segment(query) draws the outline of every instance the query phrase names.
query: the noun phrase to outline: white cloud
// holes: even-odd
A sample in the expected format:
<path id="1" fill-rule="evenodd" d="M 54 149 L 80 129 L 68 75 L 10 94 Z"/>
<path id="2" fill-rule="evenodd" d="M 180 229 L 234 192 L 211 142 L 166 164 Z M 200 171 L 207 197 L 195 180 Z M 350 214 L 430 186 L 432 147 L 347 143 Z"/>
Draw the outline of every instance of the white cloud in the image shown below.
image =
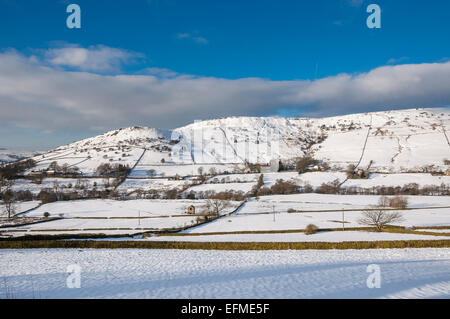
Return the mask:
<path id="1" fill-rule="evenodd" d="M 138 57 L 143 57 L 140 55 L 123 50 L 100 45 L 85 48 L 74 46 L 70 46 L 59 48 L 53 48 L 46 51 L 45 55 L 47 62 L 53 65 L 75 68 L 83 71 L 104 72 L 111 72 L 120 70 L 121 65 L 129 62 Z"/>
<path id="2" fill-rule="evenodd" d="M 312 115 L 329 116 L 338 114 L 410 107 L 430 107 L 450 104 L 450 62 L 421 64 L 409 64 L 381 67 L 362 74 L 342 74 L 313 81 L 273 81 L 257 78 L 228 79 L 177 74 L 168 69 L 150 68 L 145 75 L 104 75 L 87 72 L 67 71 L 34 58 L 29 58 L 14 51 L 0 53 L 0 126 L 19 127 L 58 131 L 73 129 L 82 130 L 101 130 L 134 125 L 146 125 L 163 128 L 171 128 L 185 124 L 194 120 L 235 115 L 271 115 L 280 110 L 307 109 Z M 72 60 L 74 65 L 78 59 L 83 60 L 82 56 Z"/>

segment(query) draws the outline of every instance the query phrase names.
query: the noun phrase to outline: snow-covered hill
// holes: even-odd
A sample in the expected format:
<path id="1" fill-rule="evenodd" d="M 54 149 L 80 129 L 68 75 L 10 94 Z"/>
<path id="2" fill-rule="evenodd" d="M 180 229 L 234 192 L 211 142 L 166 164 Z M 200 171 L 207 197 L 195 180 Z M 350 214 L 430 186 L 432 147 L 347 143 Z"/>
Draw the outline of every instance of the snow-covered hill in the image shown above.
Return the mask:
<path id="1" fill-rule="evenodd" d="M 352 163 L 366 169 L 371 164 L 371 170 L 390 172 L 423 171 L 432 166 L 437 170 L 445 170 L 450 167 L 444 163 L 444 159 L 450 159 L 450 144 L 448 140 L 450 123 L 450 108 L 435 109 L 416 109 L 358 114 L 326 118 L 236 117 L 200 121 L 166 132 L 144 127 L 133 127 L 116 130 L 61 147 L 34 158 L 38 163 L 38 169 L 46 169 L 52 161 L 57 161 L 59 165 L 77 166 L 86 174 L 92 174 L 101 163 L 126 164 L 132 167 L 141 166 L 179 164 L 228 164 L 245 162 L 267 164 L 273 159 L 291 159 L 309 154 L 317 159 L 328 162 L 331 167 L 343 169 Z"/>
<path id="2" fill-rule="evenodd" d="M 39 153 L 40 152 L 23 151 L 13 150 L 5 148 L 0 148 L 0 163 L 4 163 L 11 162 L 27 158 L 38 155 Z"/>

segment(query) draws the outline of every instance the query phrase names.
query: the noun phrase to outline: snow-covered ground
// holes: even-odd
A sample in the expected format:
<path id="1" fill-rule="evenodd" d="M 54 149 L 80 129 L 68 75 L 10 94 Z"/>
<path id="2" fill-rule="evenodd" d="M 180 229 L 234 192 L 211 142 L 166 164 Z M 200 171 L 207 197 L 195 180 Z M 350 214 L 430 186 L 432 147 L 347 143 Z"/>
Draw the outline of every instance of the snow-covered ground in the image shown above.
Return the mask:
<path id="1" fill-rule="evenodd" d="M 299 186 L 311 185 L 315 189 L 325 183 L 336 181 L 345 182 L 342 187 L 357 187 L 366 189 L 379 186 L 402 186 L 416 182 L 420 187 L 450 185 L 450 176 L 444 176 L 449 171 L 450 147 L 445 134 L 450 124 L 450 108 L 434 108 L 355 114 L 325 118 L 231 117 L 196 122 L 168 132 L 146 127 L 132 127 L 115 130 L 51 150 L 38 155 L 30 153 L 37 165 L 24 173 L 35 175 L 40 171 L 46 171 L 52 163 L 70 170 L 78 168 L 82 178 L 46 178 L 38 185 L 26 179 L 14 180 L 13 191 L 29 190 L 35 195 L 45 188 L 53 188 L 55 182 L 59 182 L 59 191 L 68 192 L 97 189 L 103 189 L 105 181 L 98 177 L 97 169 L 101 164 L 128 165 L 132 172 L 116 191 L 127 194 L 137 191 L 151 191 L 154 197 L 164 198 L 164 191 L 188 189 L 184 194 L 210 191 L 219 192 L 232 190 L 246 193 L 252 189 L 261 174 L 242 174 L 249 171 L 246 163 L 266 165 L 275 160 L 292 163 L 298 158 L 308 153 L 318 160 L 329 164 L 330 171 L 299 174 L 295 171 L 285 172 L 268 172 L 264 168 L 264 187 L 272 187 L 279 179 L 292 182 Z M 349 164 L 359 164 L 358 168 L 366 169 L 370 166 L 371 175 L 369 179 L 347 180 L 345 170 Z M 195 186 L 192 177 L 201 173 L 210 176 L 219 175 L 208 179 L 204 184 Z M 433 176 L 424 172 L 440 173 Z M 178 174 L 179 180 L 172 180 Z"/>
<path id="2" fill-rule="evenodd" d="M 60 167 L 67 164 L 69 168 L 77 167 L 84 176 L 91 176 L 96 174 L 96 169 L 103 163 L 128 165 L 129 167 L 133 167 L 145 150 L 140 147 L 132 146 L 125 146 L 110 144 L 106 144 L 112 146 L 91 147 L 81 148 L 78 142 L 73 145 L 45 153 L 44 154 L 33 158 L 37 163 L 35 168 L 28 171 L 45 171 L 52 162 L 57 162 Z"/>
<path id="3" fill-rule="evenodd" d="M 0 250 L 0 298 L 10 297 L 19 298 L 444 298 L 450 298 L 450 248 L 426 248 L 419 249 L 339 250 L 229 251 L 114 249 L 56 249 Z M 81 266 L 81 288 L 67 288 L 68 275 L 67 269 L 69 265 Z M 380 270 L 380 288 L 369 288 L 367 283 L 375 268 Z"/>
<path id="4" fill-rule="evenodd" d="M 40 201 L 28 201 L 24 202 L 20 202 L 16 203 L 16 209 L 15 213 L 18 214 L 29 210 L 37 207 L 40 205 Z M 2 203 L 0 203 L 0 217 L 3 212 L 4 214 L 4 204 Z"/>
<path id="5" fill-rule="evenodd" d="M 174 241 L 197 242 L 337 242 L 360 241 L 386 241 L 409 240 L 450 240 L 450 237 L 442 236 L 432 236 L 411 234 L 389 233 L 384 233 L 361 231 L 324 231 L 312 235 L 308 235 L 301 233 L 247 234 L 204 235 L 186 236 L 158 236 L 148 237 L 147 240 L 160 241 Z"/>
<path id="6" fill-rule="evenodd" d="M 315 125 L 335 126 L 338 130 L 328 130 L 328 138 L 316 148 L 315 158 L 328 160 L 330 164 L 344 167 L 350 163 L 357 164 L 361 156 L 360 168 L 367 168 L 370 164 L 373 169 L 389 172 L 405 172 L 409 170 L 420 171 L 426 166 L 431 165 L 445 169 L 442 160 L 450 156 L 450 147 L 444 134 L 444 130 L 448 131 L 449 119 L 450 114 L 448 108 L 443 109 L 422 109 L 355 114 L 331 118 L 318 119 Z M 353 129 L 345 130 L 346 126 L 353 126 Z"/>
<path id="7" fill-rule="evenodd" d="M 206 200 L 147 200 L 139 199 L 126 201 L 93 199 L 91 200 L 61 201 L 43 205 L 20 216 L 27 217 L 43 217 L 46 212 L 52 217 L 63 217 L 63 219 L 30 225 L 3 229 L 2 232 L 17 236 L 29 233 L 36 234 L 61 234 L 65 231 L 73 234 L 80 233 L 128 234 L 137 232 L 141 229 L 150 230 L 179 228 L 194 225 L 197 217 L 185 214 L 189 205 L 194 205 L 197 213 L 205 212 Z M 343 219 L 346 228 L 363 226 L 358 222 L 364 209 L 369 208 L 378 202 L 379 196 L 357 195 L 295 194 L 291 195 L 281 195 L 263 196 L 258 199 L 251 199 L 244 203 L 234 214 L 220 218 L 211 222 L 185 230 L 186 233 L 206 233 L 248 231 L 276 231 L 305 229 L 307 225 L 313 224 L 320 228 L 341 228 Z M 401 211 L 404 221 L 394 223 L 395 225 L 423 227 L 436 226 L 450 226 L 450 198 L 442 196 L 408 196 L 410 210 Z M 353 234 L 346 232 L 343 236 L 349 240 L 379 239 L 379 234 L 357 232 Z M 229 206 L 221 212 L 222 216 L 230 213 L 241 203 L 232 201 Z M 20 204 L 20 211 L 36 207 L 38 202 L 25 202 Z M 334 233 L 321 233 L 319 237 L 331 241 L 335 241 Z M 385 234 L 393 239 L 402 239 L 408 237 L 401 234 Z M 295 241 L 303 237 L 306 242 L 310 238 L 298 235 Z M 411 235 L 418 239 L 423 239 L 416 235 Z M 249 236 L 242 236 L 252 241 Z M 204 240 L 209 240 L 214 237 L 208 237 Z M 291 238 L 290 235 L 282 238 Z M 209 186 L 217 184 L 204 184 Z"/>
<path id="8" fill-rule="evenodd" d="M 12 162 L 25 158 L 34 156 L 40 153 L 41 152 L 35 151 L 37 152 L 29 151 L 24 151 L 8 149 L 4 148 L 0 148 L 0 163 L 5 162 Z"/>
<path id="9" fill-rule="evenodd" d="M 110 217 L 114 218 L 121 217 L 139 217 L 152 217 L 178 215 L 185 214 L 189 205 L 194 205 L 200 213 L 205 207 L 205 200 L 148 200 L 144 199 L 140 200 L 128 200 L 128 201 L 92 199 L 93 200 L 61 201 L 43 205 L 37 209 L 26 214 L 27 217 L 41 217 L 44 212 L 49 212 L 51 216 L 57 216 L 60 214 L 67 218 L 80 217 L 89 217 L 93 218 L 100 217 Z M 232 202 L 230 207 L 221 212 L 226 213 L 231 212 L 238 203 Z"/>
<path id="10" fill-rule="evenodd" d="M 12 190 L 16 192 L 19 191 L 25 191 L 27 190 L 34 194 L 38 194 L 41 190 L 46 189 L 53 189 L 57 187 L 59 192 L 78 192 L 84 189 L 91 189 L 95 188 L 99 190 L 104 188 L 105 180 L 100 178 L 56 178 L 50 177 L 42 180 L 41 184 L 34 183 L 30 180 L 26 179 L 20 179 L 14 180 Z"/>
<path id="11" fill-rule="evenodd" d="M 308 184 L 314 188 L 318 187 L 324 183 L 326 184 L 335 181 L 333 180 L 338 180 L 341 182 L 345 180 L 346 174 L 342 172 L 312 172 L 301 174 L 296 173 L 298 172 L 281 172 L 277 173 L 268 173 L 264 174 L 264 186 L 269 187 L 273 186 L 279 178 L 280 179 L 286 181 L 290 181 L 299 186 L 303 186 Z"/>
<path id="12" fill-rule="evenodd" d="M 45 213 L 49 213 L 50 217 L 62 217 L 62 219 L 52 220 L 46 222 L 2 229 L 3 233 L 14 236 L 30 235 L 81 234 L 91 234 L 96 233 L 112 235 L 121 234 L 134 234 L 140 232 L 152 230 L 159 230 L 176 229 L 193 225 L 197 223 L 197 216 L 187 214 L 188 206 L 193 205 L 198 213 L 204 213 L 206 200 L 137 200 L 121 201 L 115 200 L 95 200 L 62 201 L 45 204 L 20 216 L 25 217 L 43 217 Z M 230 206 L 222 210 L 219 214 L 227 214 L 233 211 L 240 203 L 236 202 L 230 202 Z M 30 202 L 29 208 L 37 206 L 35 202 Z M 22 205 L 24 209 L 28 206 Z"/>
<path id="13" fill-rule="evenodd" d="M 141 162 L 131 171 L 130 177 L 135 178 L 144 178 L 148 177 L 148 170 L 154 170 L 154 176 L 159 177 L 173 177 L 177 175 L 180 176 L 195 176 L 199 175 L 199 169 L 201 169 L 204 174 L 208 174 L 211 169 L 216 171 L 218 173 L 222 173 L 226 172 L 231 173 L 239 168 L 243 168 L 243 165 L 229 164 L 167 164 L 161 165 L 163 164 L 148 163 L 146 164 Z"/>
<path id="14" fill-rule="evenodd" d="M 265 230 L 288 230 L 305 229 L 308 224 L 313 224 L 321 228 L 342 228 L 343 210 L 356 210 L 344 212 L 345 227 L 362 227 L 358 222 L 363 210 L 377 204 L 379 196 L 357 195 L 335 195 L 313 194 L 296 194 L 292 195 L 281 195 L 263 196 L 258 200 L 253 199 L 247 202 L 235 214 L 185 231 L 191 233 L 225 232 Z M 409 207 L 414 209 L 401 212 L 405 221 L 395 223 L 401 226 L 450 226 L 450 198 L 441 196 L 409 196 Z M 297 213 L 287 213 L 291 209 L 296 209 Z"/>
<path id="15" fill-rule="evenodd" d="M 352 209 L 362 209 L 378 203 L 380 196 L 370 195 L 342 195 L 326 194 L 307 193 L 303 194 L 260 196 L 259 200 L 251 199 L 247 205 L 260 205 L 265 206 L 278 203 L 283 206 L 277 206 L 279 211 L 283 211 L 283 208 L 289 208 L 289 204 L 293 208 L 302 210 L 327 209 L 331 210 Z M 445 196 L 404 196 L 408 198 L 408 207 L 412 208 L 435 207 L 450 206 L 450 198 Z"/>
<path id="16" fill-rule="evenodd" d="M 182 216 L 184 217 L 170 218 L 158 217 L 154 218 L 128 219 L 62 219 L 31 225 L 21 226 L 10 229 L 14 231 L 12 234 L 16 236 L 21 235 L 43 235 L 80 234 L 94 234 L 94 233 L 111 235 L 120 234 L 135 234 L 143 231 L 167 229 L 171 229 L 189 226 L 195 223 L 195 218 L 190 216 Z"/>
<path id="17" fill-rule="evenodd" d="M 252 182 L 247 182 L 249 183 L 237 183 L 205 184 L 197 185 L 189 188 L 184 192 L 187 193 L 193 192 L 194 193 L 212 191 L 217 193 L 224 192 L 230 192 L 228 191 L 237 192 L 241 192 L 244 194 L 248 193 L 254 186 L 256 184 Z"/>
<path id="18" fill-rule="evenodd" d="M 187 180 L 173 180 L 160 178 L 156 179 L 142 179 L 128 178 L 119 186 L 117 190 L 121 192 L 125 192 L 127 193 L 132 192 L 138 190 L 144 191 L 155 190 L 159 192 L 174 189 L 182 189 L 193 183 Z"/>
<path id="19" fill-rule="evenodd" d="M 342 187 L 354 187 L 368 188 L 380 186 L 390 186 L 395 187 L 399 186 L 401 187 L 408 184 L 415 183 L 419 185 L 419 187 L 430 186 L 439 186 L 442 184 L 447 185 L 447 187 L 450 187 L 450 176 L 434 176 L 430 174 L 422 173 L 417 173 L 413 174 L 409 173 L 399 174 L 371 174 L 369 179 L 350 179 L 345 182 Z"/>
<path id="20" fill-rule="evenodd" d="M 450 123 L 450 112 L 448 108 L 434 108 L 354 114 L 327 118 L 234 117 L 201 121 L 167 132 L 145 127 L 132 127 L 111 131 L 104 134 L 63 146 L 34 157 L 38 164 L 36 170 L 46 169 L 52 161 L 57 161 L 58 165 L 78 166 L 84 175 L 92 175 L 100 164 L 104 163 L 129 165 L 133 170 L 131 177 L 146 178 L 148 170 L 155 169 L 156 176 L 197 175 L 199 166 L 203 166 L 206 174 L 212 167 L 219 173 L 226 171 L 231 172 L 236 168 L 234 163 L 240 163 L 242 169 L 244 162 L 267 164 L 273 159 L 291 160 L 304 155 L 307 151 L 311 151 L 316 159 L 328 162 L 331 167 L 344 169 L 350 164 L 357 164 L 361 158 L 360 167 L 365 168 L 370 165 L 375 171 L 392 172 L 424 171 L 425 167 L 433 165 L 435 170 L 445 171 L 449 166 L 444 164 L 444 159 L 450 159 L 450 148 L 445 135 Z"/>
<path id="21" fill-rule="evenodd" d="M 441 233 L 450 233 L 450 229 L 417 229 L 420 231 L 428 232 Z"/>
<path id="22" fill-rule="evenodd" d="M 305 229 L 307 225 L 313 224 L 320 228 L 342 228 L 342 212 L 331 213 L 296 213 L 258 214 L 241 215 L 239 214 L 223 218 L 185 231 L 189 233 L 205 233 L 224 232 L 247 231 L 298 230 Z M 404 221 L 395 223 L 400 226 L 450 226 L 450 209 L 440 209 L 438 210 L 409 211 L 402 213 Z M 362 217 L 361 212 L 345 212 L 345 227 L 361 227 L 362 225 L 358 223 L 358 219 Z"/>
<path id="23" fill-rule="evenodd" d="M 368 189 L 373 187 L 384 186 L 401 187 L 413 183 L 417 183 L 419 187 L 430 186 L 439 186 L 443 184 L 450 187 L 450 176 L 440 176 L 427 173 L 418 173 L 386 174 L 372 173 L 368 179 L 349 179 L 340 186 L 345 188 L 354 187 L 359 187 Z M 324 184 L 337 180 L 342 183 L 346 178 L 346 172 L 311 172 L 300 174 L 296 172 L 279 172 L 275 173 L 264 173 L 264 187 L 272 187 L 279 179 L 292 182 L 299 186 L 311 185 L 314 189 Z M 219 175 L 208 180 L 205 184 L 217 183 L 221 184 L 249 182 L 255 183 L 261 174 L 233 174 L 231 175 Z"/>

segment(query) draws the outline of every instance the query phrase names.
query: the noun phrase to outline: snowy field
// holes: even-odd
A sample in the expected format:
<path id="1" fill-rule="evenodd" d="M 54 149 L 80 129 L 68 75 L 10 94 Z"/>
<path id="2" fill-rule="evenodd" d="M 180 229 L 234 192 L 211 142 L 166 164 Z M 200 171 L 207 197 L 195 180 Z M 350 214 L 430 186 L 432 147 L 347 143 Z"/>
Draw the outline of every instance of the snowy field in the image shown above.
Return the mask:
<path id="1" fill-rule="evenodd" d="M 44 178 L 41 184 L 37 184 L 27 179 L 18 179 L 14 181 L 12 188 L 13 191 L 24 191 L 28 190 L 36 196 L 41 190 L 45 189 L 49 189 L 53 190 L 57 186 L 59 192 L 73 192 L 80 191 L 83 189 L 91 189 L 95 188 L 100 190 L 104 188 L 105 184 L 105 180 L 100 178 L 79 178 L 81 179 L 73 178 Z"/>
<path id="2" fill-rule="evenodd" d="M 185 233 L 204 233 L 246 231 L 269 231 L 298 230 L 305 229 L 307 225 L 313 224 L 320 228 L 342 228 L 342 212 L 328 212 L 326 213 L 288 213 L 264 214 L 234 215 L 216 220 L 209 223 L 186 230 Z M 431 226 L 450 226 L 450 209 L 440 209 L 438 210 L 427 210 L 409 211 L 402 213 L 404 221 L 393 224 L 400 226 L 420 226 L 424 227 Z M 345 212 L 344 219 L 346 228 L 355 227 L 363 226 L 357 222 L 361 216 L 361 212 Z"/>
<path id="3" fill-rule="evenodd" d="M 307 235 L 303 233 L 278 233 L 256 234 L 235 234 L 215 235 L 175 236 L 156 236 L 147 238 L 146 240 L 159 241 L 174 241 L 197 242 L 338 242 L 361 241 L 387 241 L 410 240 L 450 240 L 449 236 L 432 236 L 412 234 L 388 233 L 382 233 L 363 231 L 324 231 L 311 235 Z"/>
<path id="4" fill-rule="evenodd" d="M 443 184 L 450 187 L 450 176 L 434 176 L 428 173 L 418 173 L 384 174 L 372 173 L 369 179 L 349 179 L 340 187 L 348 188 L 353 187 L 357 187 L 369 189 L 373 187 L 387 186 L 400 187 L 413 183 L 417 183 L 419 187 L 432 186 L 440 186 Z M 343 182 L 346 178 L 346 172 L 311 172 L 300 174 L 296 172 L 279 172 L 275 173 L 263 173 L 265 187 L 271 187 L 280 179 L 285 181 L 289 181 L 299 186 L 310 185 L 315 189 L 323 184 L 331 183 L 336 180 Z M 256 183 L 260 174 L 234 174 L 232 175 L 219 175 L 209 179 L 205 184 L 214 184 L 208 187 L 226 188 L 228 184 L 248 182 Z"/>
<path id="5" fill-rule="evenodd" d="M 432 186 L 439 186 L 443 184 L 450 186 L 450 176 L 434 176 L 430 174 L 420 173 L 410 174 L 406 173 L 402 174 L 378 174 L 374 173 L 376 174 L 371 174 L 369 179 L 350 179 L 345 182 L 342 187 L 354 187 L 368 188 L 380 186 L 390 186 L 395 187 L 399 186 L 401 187 L 408 184 L 415 183 L 419 185 L 419 187 Z"/>
<path id="6" fill-rule="evenodd" d="M 377 203 L 379 196 L 354 195 L 295 194 L 293 195 L 283 195 L 263 196 L 258 200 L 252 199 L 246 202 L 235 214 L 183 231 L 187 233 L 212 233 L 216 232 L 292 230 L 305 229 L 308 224 L 313 224 L 321 228 L 342 228 L 343 210 L 347 210 L 344 214 L 345 227 L 361 227 L 357 220 L 362 216 L 363 209 L 368 208 Z M 394 224 L 400 226 L 415 226 L 419 227 L 438 226 L 450 226 L 450 198 L 440 196 L 409 196 L 409 207 L 414 209 L 401 212 L 404 220 Z M 288 209 L 296 209 L 296 213 L 289 213 Z M 376 234 L 371 233 L 371 238 L 376 238 Z M 397 234 L 396 238 L 401 239 L 401 235 Z M 334 241 L 334 237 L 329 237 L 330 241 Z M 361 240 L 368 236 L 361 236 Z M 327 237 L 330 233 L 322 235 Z"/>
<path id="7" fill-rule="evenodd" d="M 338 180 L 341 182 L 345 180 L 346 176 L 345 172 L 312 172 L 301 174 L 296 173 L 298 172 L 280 172 L 276 173 L 270 173 L 264 174 L 264 187 L 270 187 L 274 185 L 279 178 L 285 181 L 290 181 L 299 186 L 303 186 L 308 184 L 315 188 L 320 187 L 324 182 L 325 184 L 335 181 L 333 180 Z"/>
<path id="8" fill-rule="evenodd" d="M 189 188 L 185 191 L 186 194 L 192 192 L 194 193 L 212 191 L 217 193 L 224 192 L 230 192 L 228 191 L 246 193 L 250 192 L 255 185 L 255 183 L 249 182 L 243 182 L 239 183 L 234 183 L 212 184 L 204 184 L 193 186 Z"/>
<path id="9" fill-rule="evenodd" d="M 127 193 L 139 190 L 143 191 L 154 190 L 161 191 L 165 191 L 173 189 L 181 189 L 188 186 L 191 182 L 184 180 L 172 180 L 160 178 L 156 179 L 140 179 L 142 178 L 136 179 L 128 178 L 116 189 L 121 192 L 125 192 Z"/>
<path id="10" fill-rule="evenodd" d="M 360 209 L 367 208 L 378 203 L 380 196 L 368 195 L 342 195 L 326 194 L 307 193 L 303 194 L 261 196 L 259 200 L 251 199 L 246 205 L 246 209 L 239 212 L 244 213 L 261 212 L 260 208 L 264 207 L 268 207 L 272 208 L 273 204 L 277 204 L 275 208 L 279 211 L 286 211 L 289 207 L 303 211 L 314 210 L 331 210 L 354 209 Z M 450 206 L 450 197 L 444 196 L 406 196 L 408 199 L 408 207 L 411 208 L 437 207 Z M 269 212 L 273 211 L 270 208 Z"/>
<path id="11" fill-rule="evenodd" d="M 450 298 L 450 248 L 426 248 L 419 249 L 340 250 L 230 251 L 114 249 L 58 249 L 0 250 L 0 298 L 12 297 L 17 298 L 443 298 Z M 79 265 L 81 269 L 81 287 L 69 289 L 66 285 L 68 276 L 67 269 L 68 265 Z M 367 281 L 371 274 L 368 270 L 368 265 L 378 265 L 380 272 L 380 288 L 368 288 Z"/>
<path id="12" fill-rule="evenodd" d="M 26 212 L 27 211 L 37 207 L 40 205 L 40 201 L 27 201 L 25 202 L 18 202 L 16 205 L 16 213 Z M 4 204 L 2 203 L 0 203 L 0 212 L 4 212 Z"/>
<path id="13" fill-rule="evenodd" d="M 97 149 L 91 148 L 82 149 L 74 146 L 65 150 L 52 151 L 43 155 L 35 157 L 34 159 L 38 164 L 32 169 L 38 171 L 47 169 L 52 162 L 55 161 L 61 166 L 66 164 L 70 167 L 78 167 L 84 176 L 94 176 L 97 168 L 101 163 L 120 164 L 126 165 L 133 167 L 143 153 L 143 149 L 134 147 L 130 147 L 123 150 L 119 147 L 113 144 L 111 147 L 103 146 Z"/>
<path id="14" fill-rule="evenodd" d="M 152 217 L 178 215 L 186 213 L 188 206 L 194 205 L 199 212 L 205 208 L 205 200 L 199 200 L 133 200 L 123 201 L 104 199 L 93 199 L 91 200 L 63 201 L 46 204 L 26 214 L 27 217 L 42 217 L 44 212 L 49 212 L 51 216 L 57 216 L 60 214 L 67 218 L 80 217 L 94 218 L 101 217 Z M 222 212 L 227 213 L 232 211 L 234 206 L 231 206 Z M 232 202 L 231 205 L 237 205 L 237 202 Z"/>
<path id="15" fill-rule="evenodd" d="M 130 177 L 135 178 L 144 178 L 148 177 L 147 171 L 154 170 L 157 177 L 172 177 L 176 175 L 183 176 L 195 176 L 199 175 L 199 171 L 200 167 L 206 175 L 211 169 L 212 169 L 219 173 L 227 172 L 230 173 L 237 169 L 242 168 L 244 165 L 228 164 L 179 164 L 181 165 L 173 164 L 167 164 L 163 165 L 159 164 L 149 164 L 139 163 L 136 168 L 131 171 Z"/>
<path id="16" fill-rule="evenodd" d="M 196 224 L 196 216 L 186 214 L 188 206 L 194 205 L 198 213 L 202 213 L 205 207 L 205 200 L 134 200 L 124 201 L 92 199 L 94 200 L 61 201 L 43 205 L 20 216 L 25 217 L 43 217 L 46 212 L 52 217 L 63 217 L 61 219 L 23 226 L 4 228 L 2 232 L 15 236 L 20 236 L 28 234 L 54 235 L 69 234 L 87 234 L 98 233 L 112 235 L 121 234 L 126 235 L 151 230 L 176 229 Z M 220 214 L 227 214 L 233 211 L 240 203 L 236 202 L 230 202 L 230 206 L 224 209 Z M 23 208 L 37 206 L 36 202 L 29 202 L 29 205 L 22 204 Z"/>
<path id="17" fill-rule="evenodd" d="M 206 200 L 131 200 L 125 201 L 92 199 L 94 200 L 61 201 L 43 205 L 20 216 L 27 217 L 43 217 L 46 211 L 53 217 L 64 217 L 62 219 L 24 226 L 13 227 L 2 229 L 2 234 L 20 236 L 26 234 L 84 234 L 88 233 L 121 234 L 125 235 L 145 231 L 182 228 L 194 225 L 197 217 L 185 214 L 189 205 L 194 205 L 198 214 L 205 211 Z M 183 233 L 206 233 L 248 231 L 269 231 L 302 230 L 312 223 L 320 228 L 342 228 L 343 219 L 345 228 L 361 227 L 358 221 L 364 209 L 370 207 L 378 202 L 379 196 L 357 195 L 294 194 L 284 195 L 261 196 L 259 200 L 251 199 L 246 202 L 234 213 L 205 224 L 187 229 Z M 428 227 L 433 226 L 450 226 L 450 198 L 442 196 L 409 196 L 409 205 L 412 209 L 400 212 L 405 220 L 393 224 L 400 226 Z M 273 235 L 266 237 L 278 241 L 285 241 L 290 238 L 294 241 L 310 241 L 314 237 L 319 241 L 372 240 L 435 239 L 440 237 L 423 238 L 419 235 L 395 234 L 383 234 L 386 238 L 380 238 L 381 234 L 357 232 L 337 235 L 332 232 L 324 232 L 310 237 L 299 234 Z M 220 214 L 225 215 L 233 212 L 240 202 L 231 202 L 230 206 L 223 210 Z M 193 240 L 212 241 L 226 241 L 228 238 L 205 236 Z M 234 237 L 229 241 L 260 241 L 247 235 Z M 37 202 L 30 202 L 19 205 L 21 210 L 37 206 Z"/>
<path id="18" fill-rule="evenodd" d="M 82 233 L 84 232 L 97 233 L 104 233 L 110 230 L 113 231 L 120 228 L 132 234 L 135 229 L 137 233 L 139 229 L 144 228 L 147 230 L 152 229 L 156 230 L 163 229 L 171 229 L 189 226 L 195 223 L 195 217 L 186 215 L 186 216 L 174 218 L 161 217 L 143 218 L 138 219 L 138 218 L 129 219 L 125 218 L 119 219 L 87 219 L 65 218 L 47 222 L 17 227 L 11 230 L 17 231 L 22 230 L 25 232 L 30 231 L 39 231 L 40 234 Z"/>

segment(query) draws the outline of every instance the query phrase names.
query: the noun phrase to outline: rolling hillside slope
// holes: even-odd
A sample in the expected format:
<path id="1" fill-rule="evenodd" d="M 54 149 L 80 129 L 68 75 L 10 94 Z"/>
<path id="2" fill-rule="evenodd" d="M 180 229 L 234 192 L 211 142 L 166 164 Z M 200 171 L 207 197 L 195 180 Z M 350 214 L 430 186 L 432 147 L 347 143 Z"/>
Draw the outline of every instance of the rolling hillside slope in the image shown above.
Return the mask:
<path id="1" fill-rule="evenodd" d="M 345 169 L 350 163 L 366 169 L 370 164 L 372 170 L 380 172 L 420 172 L 438 170 L 444 171 L 450 167 L 444 163 L 444 159 L 450 159 L 450 146 L 448 139 L 450 124 L 450 108 L 442 109 L 416 109 L 358 114 L 316 119 L 311 118 L 249 117 L 233 117 L 196 122 L 169 132 L 143 127 L 133 127 L 116 130 L 61 147 L 33 158 L 38 162 L 37 170 L 45 170 L 54 160 L 60 165 L 77 166 L 84 175 L 93 175 L 100 163 L 123 164 L 138 168 L 155 165 L 218 164 L 254 163 L 267 164 L 273 159 L 288 160 L 308 154 L 320 160 L 328 162 L 333 169 Z"/>

